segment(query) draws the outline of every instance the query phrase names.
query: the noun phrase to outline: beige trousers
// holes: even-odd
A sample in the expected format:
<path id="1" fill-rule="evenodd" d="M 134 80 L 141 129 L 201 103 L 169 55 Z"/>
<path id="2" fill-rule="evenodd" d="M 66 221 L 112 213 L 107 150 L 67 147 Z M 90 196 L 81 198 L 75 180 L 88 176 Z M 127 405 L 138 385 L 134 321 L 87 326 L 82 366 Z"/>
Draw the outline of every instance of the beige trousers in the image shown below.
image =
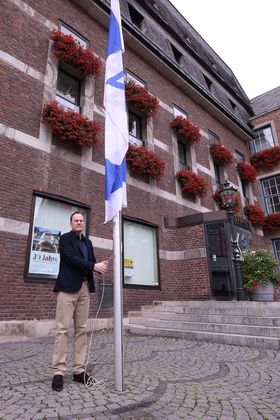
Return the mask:
<path id="1" fill-rule="evenodd" d="M 67 345 L 68 331 L 73 318 L 74 323 L 74 344 L 73 367 L 73 373 L 78 374 L 85 370 L 85 366 L 87 347 L 87 336 L 86 327 L 89 314 L 89 304 L 90 300 L 88 286 L 88 281 L 82 283 L 81 289 L 76 293 L 59 292 L 57 297 L 56 320 L 56 333 L 54 345 L 53 362 L 53 366 L 54 374 L 64 375 L 66 368 L 66 361 Z"/>

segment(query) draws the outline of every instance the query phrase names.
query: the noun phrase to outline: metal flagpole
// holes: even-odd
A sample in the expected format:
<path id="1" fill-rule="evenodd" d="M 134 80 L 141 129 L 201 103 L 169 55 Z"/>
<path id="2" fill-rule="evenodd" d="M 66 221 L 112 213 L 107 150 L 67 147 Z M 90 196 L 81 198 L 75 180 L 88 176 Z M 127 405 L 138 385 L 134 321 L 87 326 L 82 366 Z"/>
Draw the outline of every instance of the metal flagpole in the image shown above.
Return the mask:
<path id="1" fill-rule="evenodd" d="M 115 357 L 114 361 L 115 375 L 115 385 L 116 391 L 123 392 L 123 322 L 123 310 L 122 297 L 123 293 L 122 288 L 122 275 L 121 252 L 121 212 L 120 210 L 113 219 L 113 242 L 114 262 L 113 266 L 114 272 L 114 351 Z"/>

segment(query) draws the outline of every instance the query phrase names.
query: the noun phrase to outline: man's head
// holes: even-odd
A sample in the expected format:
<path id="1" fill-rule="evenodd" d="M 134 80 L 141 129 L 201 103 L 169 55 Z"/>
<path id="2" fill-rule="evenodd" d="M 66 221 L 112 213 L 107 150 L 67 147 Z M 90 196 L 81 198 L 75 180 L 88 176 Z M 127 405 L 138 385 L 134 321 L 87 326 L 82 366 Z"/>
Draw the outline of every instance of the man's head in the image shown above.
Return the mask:
<path id="1" fill-rule="evenodd" d="M 82 213 L 78 211 L 77 211 L 70 215 L 70 225 L 72 229 L 76 234 L 80 236 L 82 234 L 84 227 L 84 217 Z"/>

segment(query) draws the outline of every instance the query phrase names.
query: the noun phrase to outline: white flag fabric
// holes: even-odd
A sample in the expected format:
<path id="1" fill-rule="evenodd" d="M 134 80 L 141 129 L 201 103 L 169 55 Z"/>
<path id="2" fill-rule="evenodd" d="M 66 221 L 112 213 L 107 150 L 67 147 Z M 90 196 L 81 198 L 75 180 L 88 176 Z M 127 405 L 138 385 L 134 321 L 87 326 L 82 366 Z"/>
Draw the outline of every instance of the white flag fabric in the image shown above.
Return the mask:
<path id="1" fill-rule="evenodd" d="M 105 223 L 111 220 L 122 208 L 127 206 L 126 189 L 126 159 L 125 157 L 128 146 L 128 125 L 126 107 L 123 62 L 122 55 L 124 51 L 124 46 L 122 34 L 119 0 L 111 0 L 111 7 L 108 42 L 106 61 L 104 101 L 105 111 Z"/>

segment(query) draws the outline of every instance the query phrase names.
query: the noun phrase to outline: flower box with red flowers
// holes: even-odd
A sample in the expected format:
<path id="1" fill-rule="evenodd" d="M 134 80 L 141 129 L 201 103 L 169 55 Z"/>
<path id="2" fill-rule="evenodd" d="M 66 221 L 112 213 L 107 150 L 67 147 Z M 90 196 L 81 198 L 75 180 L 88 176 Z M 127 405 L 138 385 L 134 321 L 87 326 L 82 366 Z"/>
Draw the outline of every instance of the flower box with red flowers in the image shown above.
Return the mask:
<path id="1" fill-rule="evenodd" d="M 208 184 L 206 180 L 201 176 L 193 172 L 186 169 L 183 169 L 178 172 L 177 171 L 176 177 L 179 181 L 180 182 L 182 187 L 182 191 L 191 194 L 197 195 L 201 197 L 205 196 L 208 188 Z"/>
<path id="2" fill-rule="evenodd" d="M 256 179 L 256 170 L 253 166 L 248 163 L 244 162 L 239 162 L 237 165 L 237 170 L 241 179 L 245 181 L 252 182 L 254 182 Z"/>
<path id="3" fill-rule="evenodd" d="M 193 124 L 189 119 L 185 118 L 182 116 L 177 116 L 171 121 L 171 126 L 178 135 L 189 143 L 191 144 L 195 142 L 199 142 L 201 137 L 200 130 L 199 132 L 199 127 Z"/>
<path id="4" fill-rule="evenodd" d="M 101 59 L 94 54 L 90 49 L 85 49 L 76 41 L 72 35 L 68 35 L 64 34 L 60 31 L 54 30 L 51 35 L 51 40 L 53 40 L 52 53 L 53 51 L 54 56 L 60 59 L 66 63 L 70 64 L 76 68 L 82 76 L 98 74 L 100 70 L 101 66 Z"/>
<path id="5" fill-rule="evenodd" d="M 265 220 L 263 228 L 266 233 L 275 233 L 280 231 L 280 214 L 279 212 L 277 213 L 268 214 Z"/>
<path id="6" fill-rule="evenodd" d="M 269 169 L 273 167 L 280 162 L 280 146 L 277 146 L 270 148 L 262 150 L 263 151 L 258 152 L 251 156 L 250 160 L 255 169 Z"/>
<path id="7" fill-rule="evenodd" d="M 218 204 L 220 209 L 223 210 L 227 209 L 223 203 L 221 196 L 221 188 L 217 188 L 214 194 L 213 195 L 214 201 Z M 240 199 L 239 195 L 235 195 L 234 197 L 233 208 L 234 212 L 237 213 L 240 211 Z"/>
<path id="8" fill-rule="evenodd" d="M 257 206 L 256 206 L 252 204 L 249 204 L 245 206 L 243 210 L 245 215 L 254 227 L 263 227 L 264 224 L 266 219 L 266 216 L 263 210 Z"/>
<path id="9" fill-rule="evenodd" d="M 90 146 L 97 140 L 97 136 L 101 129 L 99 123 L 91 120 L 71 110 L 66 110 L 58 105 L 58 101 L 53 101 L 53 102 L 46 104 L 43 111 L 42 121 L 51 129 L 54 134 L 58 136 L 60 140 L 66 143 L 73 143 L 82 147 L 85 146 Z"/>
<path id="10" fill-rule="evenodd" d="M 232 151 L 226 148 L 223 144 L 216 142 L 211 144 L 210 148 L 210 152 L 213 158 L 214 163 L 218 165 L 227 165 L 232 163 L 234 158 Z"/>
<path id="11" fill-rule="evenodd" d="M 164 171 L 166 162 L 162 159 L 157 156 L 154 152 L 147 149 L 143 146 L 137 146 L 130 144 L 128 150 L 126 154 L 126 159 L 132 171 L 138 174 L 142 174 L 151 176 L 153 178 L 158 181 L 164 174 Z"/>
<path id="12" fill-rule="evenodd" d="M 155 116 L 159 107 L 159 100 L 148 92 L 147 89 L 137 84 L 134 81 L 130 80 L 126 83 L 125 88 L 126 100 L 131 106 L 139 111 L 139 112 L 147 117 L 151 117 Z"/>

